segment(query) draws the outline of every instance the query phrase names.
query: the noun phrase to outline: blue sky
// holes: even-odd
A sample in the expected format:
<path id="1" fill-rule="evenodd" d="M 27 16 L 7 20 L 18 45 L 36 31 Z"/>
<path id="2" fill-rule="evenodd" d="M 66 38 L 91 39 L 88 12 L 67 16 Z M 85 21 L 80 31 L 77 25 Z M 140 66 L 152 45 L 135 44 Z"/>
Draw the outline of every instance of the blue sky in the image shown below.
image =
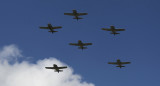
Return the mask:
<path id="1" fill-rule="evenodd" d="M 1 47 L 6 45 L 15 44 L 23 51 L 23 55 L 33 57 L 35 58 L 30 59 L 33 63 L 40 59 L 54 57 L 64 62 L 72 67 L 76 72 L 82 76 L 84 81 L 91 82 L 98 86 L 128 86 L 143 85 L 147 86 L 154 85 L 160 85 L 159 80 L 160 75 L 159 64 L 160 48 L 159 43 L 160 31 L 159 27 L 160 17 L 159 5 L 160 1 L 156 0 L 94 0 L 22 0 L 9 0 L 5 1 L 0 1 L 0 8 L 1 12 L 0 21 L 1 29 L 0 34 L 1 34 L 0 38 L 1 40 L 0 45 Z M 81 40 L 85 42 L 91 42 L 94 44 L 92 46 L 88 46 L 87 50 L 82 51 L 73 46 L 69 46 L 68 43 L 79 41 L 77 40 Z M 73 9 L 75 9 L 79 12 L 87 12 L 88 15 L 82 17 L 85 18 L 79 21 L 73 20 L 71 16 L 65 16 L 64 13 L 67 12 L 72 12 Z M 115 69 L 114 65 L 108 65 L 107 62 L 110 61 L 116 61 L 116 59 L 120 59 L 123 61 L 130 61 L 133 63 L 122 69 L 116 68 Z M 110 27 L 111 24 L 118 28 L 124 28 L 127 30 L 116 36 L 111 35 L 110 32 L 102 31 L 101 28 Z M 62 26 L 63 28 L 56 31 L 60 31 L 52 35 L 46 30 L 39 29 L 39 26 L 46 26 L 49 22 L 54 26 Z"/>

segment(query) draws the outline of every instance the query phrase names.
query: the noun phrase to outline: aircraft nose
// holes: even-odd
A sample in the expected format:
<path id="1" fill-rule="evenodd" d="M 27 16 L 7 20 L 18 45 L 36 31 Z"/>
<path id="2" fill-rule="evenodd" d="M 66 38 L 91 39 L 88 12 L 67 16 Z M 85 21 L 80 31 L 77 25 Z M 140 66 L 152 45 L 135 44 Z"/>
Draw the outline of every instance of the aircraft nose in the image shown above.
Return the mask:
<path id="1" fill-rule="evenodd" d="M 56 64 L 53 64 L 54 67 Z"/>
<path id="2" fill-rule="evenodd" d="M 120 61 L 120 59 L 117 59 L 117 61 Z"/>

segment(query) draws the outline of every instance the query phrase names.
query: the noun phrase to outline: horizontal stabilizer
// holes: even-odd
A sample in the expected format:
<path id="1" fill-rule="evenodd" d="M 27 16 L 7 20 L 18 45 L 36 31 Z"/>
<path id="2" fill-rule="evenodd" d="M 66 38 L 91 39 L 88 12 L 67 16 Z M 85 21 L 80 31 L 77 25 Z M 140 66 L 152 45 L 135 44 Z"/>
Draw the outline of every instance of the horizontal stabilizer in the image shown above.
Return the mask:
<path id="1" fill-rule="evenodd" d="M 87 49 L 87 47 L 77 47 L 80 49 Z"/>
<path id="2" fill-rule="evenodd" d="M 77 17 L 79 18 L 74 17 L 73 19 L 84 19 L 80 17 Z"/>
<path id="3" fill-rule="evenodd" d="M 63 70 L 55 70 L 55 72 L 63 72 Z"/>
<path id="4" fill-rule="evenodd" d="M 119 33 L 110 33 L 113 34 L 121 34 Z"/>
<path id="5" fill-rule="evenodd" d="M 59 70 L 59 72 L 63 72 L 63 70 Z"/>
<path id="6" fill-rule="evenodd" d="M 126 66 L 124 66 L 115 66 L 117 67 L 121 67 L 119 68 L 124 67 Z"/>
<path id="7" fill-rule="evenodd" d="M 51 33 L 55 32 L 59 32 L 57 31 L 47 31 L 49 32 L 53 32 Z"/>

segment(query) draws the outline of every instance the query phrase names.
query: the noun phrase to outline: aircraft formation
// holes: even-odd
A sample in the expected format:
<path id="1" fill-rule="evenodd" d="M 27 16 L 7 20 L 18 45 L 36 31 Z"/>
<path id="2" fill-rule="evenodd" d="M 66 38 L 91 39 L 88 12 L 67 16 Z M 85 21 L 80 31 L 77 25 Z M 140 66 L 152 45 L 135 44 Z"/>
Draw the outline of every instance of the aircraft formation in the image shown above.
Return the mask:
<path id="1" fill-rule="evenodd" d="M 75 18 L 78 22 L 79 19 L 83 19 L 84 18 L 78 16 L 88 15 L 88 13 L 78 13 L 77 10 L 72 10 L 72 13 L 64 13 L 64 15 L 74 16 L 73 17 L 74 20 Z M 110 26 L 110 28 L 102 28 L 102 30 L 109 31 L 111 31 L 110 35 L 111 34 L 115 35 L 114 36 L 121 33 L 118 33 L 118 31 L 125 31 L 125 29 L 121 28 L 116 29 L 115 26 Z M 84 43 L 80 40 L 78 40 L 78 43 L 69 43 L 69 45 L 78 46 L 78 49 L 82 49 L 83 50 L 88 48 L 85 46 L 92 45 L 92 43 Z M 41 29 L 48 29 L 49 31 L 47 32 L 51 32 L 53 34 L 55 32 L 59 32 L 54 30 L 57 29 L 59 29 L 63 27 L 61 26 L 53 26 L 50 24 L 48 24 L 47 27 L 38 27 Z M 122 66 L 125 64 L 129 64 L 132 62 L 121 62 L 120 59 L 116 59 L 118 60 L 115 62 L 108 62 L 108 64 L 119 65 L 115 67 L 117 67 L 121 68 L 126 66 Z M 59 67 L 55 64 L 53 64 L 53 67 L 44 67 L 47 69 L 52 69 L 56 71 L 54 72 L 59 72 L 57 73 L 64 71 L 62 69 L 68 68 L 66 67 L 68 66 Z"/>

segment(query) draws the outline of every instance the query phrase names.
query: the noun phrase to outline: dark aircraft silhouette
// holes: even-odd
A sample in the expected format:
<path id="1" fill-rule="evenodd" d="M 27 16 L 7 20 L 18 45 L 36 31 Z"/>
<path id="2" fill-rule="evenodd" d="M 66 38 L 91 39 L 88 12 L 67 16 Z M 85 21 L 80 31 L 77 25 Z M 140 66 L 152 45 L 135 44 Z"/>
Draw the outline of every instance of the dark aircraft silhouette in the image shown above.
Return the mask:
<path id="1" fill-rule="evenodd" d="M 47 32 L 51 32 L 53 35 L 54 32 L 58 32 L 59 31 L 54 31 L 54 29 L 59 29 L 63 27 L 59 26 L 54 27 L 50 24 L 48 24 L 48 27 L 40 27 L 40 29 L 49 29 L 51 30 Z"/>
<path id="2" fill-rule="evenodd" d="M 64 15 L 68 15 L 73 16 L 75 17 L 72 19 L 77 19 L 77 21 L 80 19 L 84 19 L 78 16 L 87 15 L 89 14 L 87 13 L 77 13 L 77 11 L 75 10 L 71 10 L 74 12 L 72 13 L 64 13 Z"/>
<path id="3" fill-rule="evenodd" d="M 102 30 L 109 31 L 113 31 L 110 33 L 116 35 L 117 34 L 121 34 L 116 32 L 119 31 L 125 31 L 125 29 L 117 29 L 113 26 L 110 26 L 110 30 L 109 28 L 102 28 Z"/>
<path id="4" fill-rule="evenodd" d="M 83 46 L 93 45 L 91 44 L 93 43 L 84 43 L 80 40 L 78 40 L 78 43 L 69 43 L 69 45 L 71 45 L 80 46 L 77 48 L 84 50 L 82 49 L 86 49 L 88 48 Z"/>
<path id="5" fill-rule="evenodd" d="M 119 68 L 126 67 L 122 65 L 124 64 L 130 64 L 130 62 L 121 62 L 118 58 L 117 62 L 108 62 L 108 64 L 110 64 L 119 65 L 115 67 L 121 67 Z"/>
<path id="6" fill-rule="evenodd" d="M 53 64 L 53 67 L 44 67 L 47 69 L 54 69 L 56 73 L 57 72 L 60 73 L 58 72 L 63 72 L 63 70 L 58 70 L 61 69 L 67 68 L 67 66 L 61 67 L 59 67 L 55 64 Z"/>

